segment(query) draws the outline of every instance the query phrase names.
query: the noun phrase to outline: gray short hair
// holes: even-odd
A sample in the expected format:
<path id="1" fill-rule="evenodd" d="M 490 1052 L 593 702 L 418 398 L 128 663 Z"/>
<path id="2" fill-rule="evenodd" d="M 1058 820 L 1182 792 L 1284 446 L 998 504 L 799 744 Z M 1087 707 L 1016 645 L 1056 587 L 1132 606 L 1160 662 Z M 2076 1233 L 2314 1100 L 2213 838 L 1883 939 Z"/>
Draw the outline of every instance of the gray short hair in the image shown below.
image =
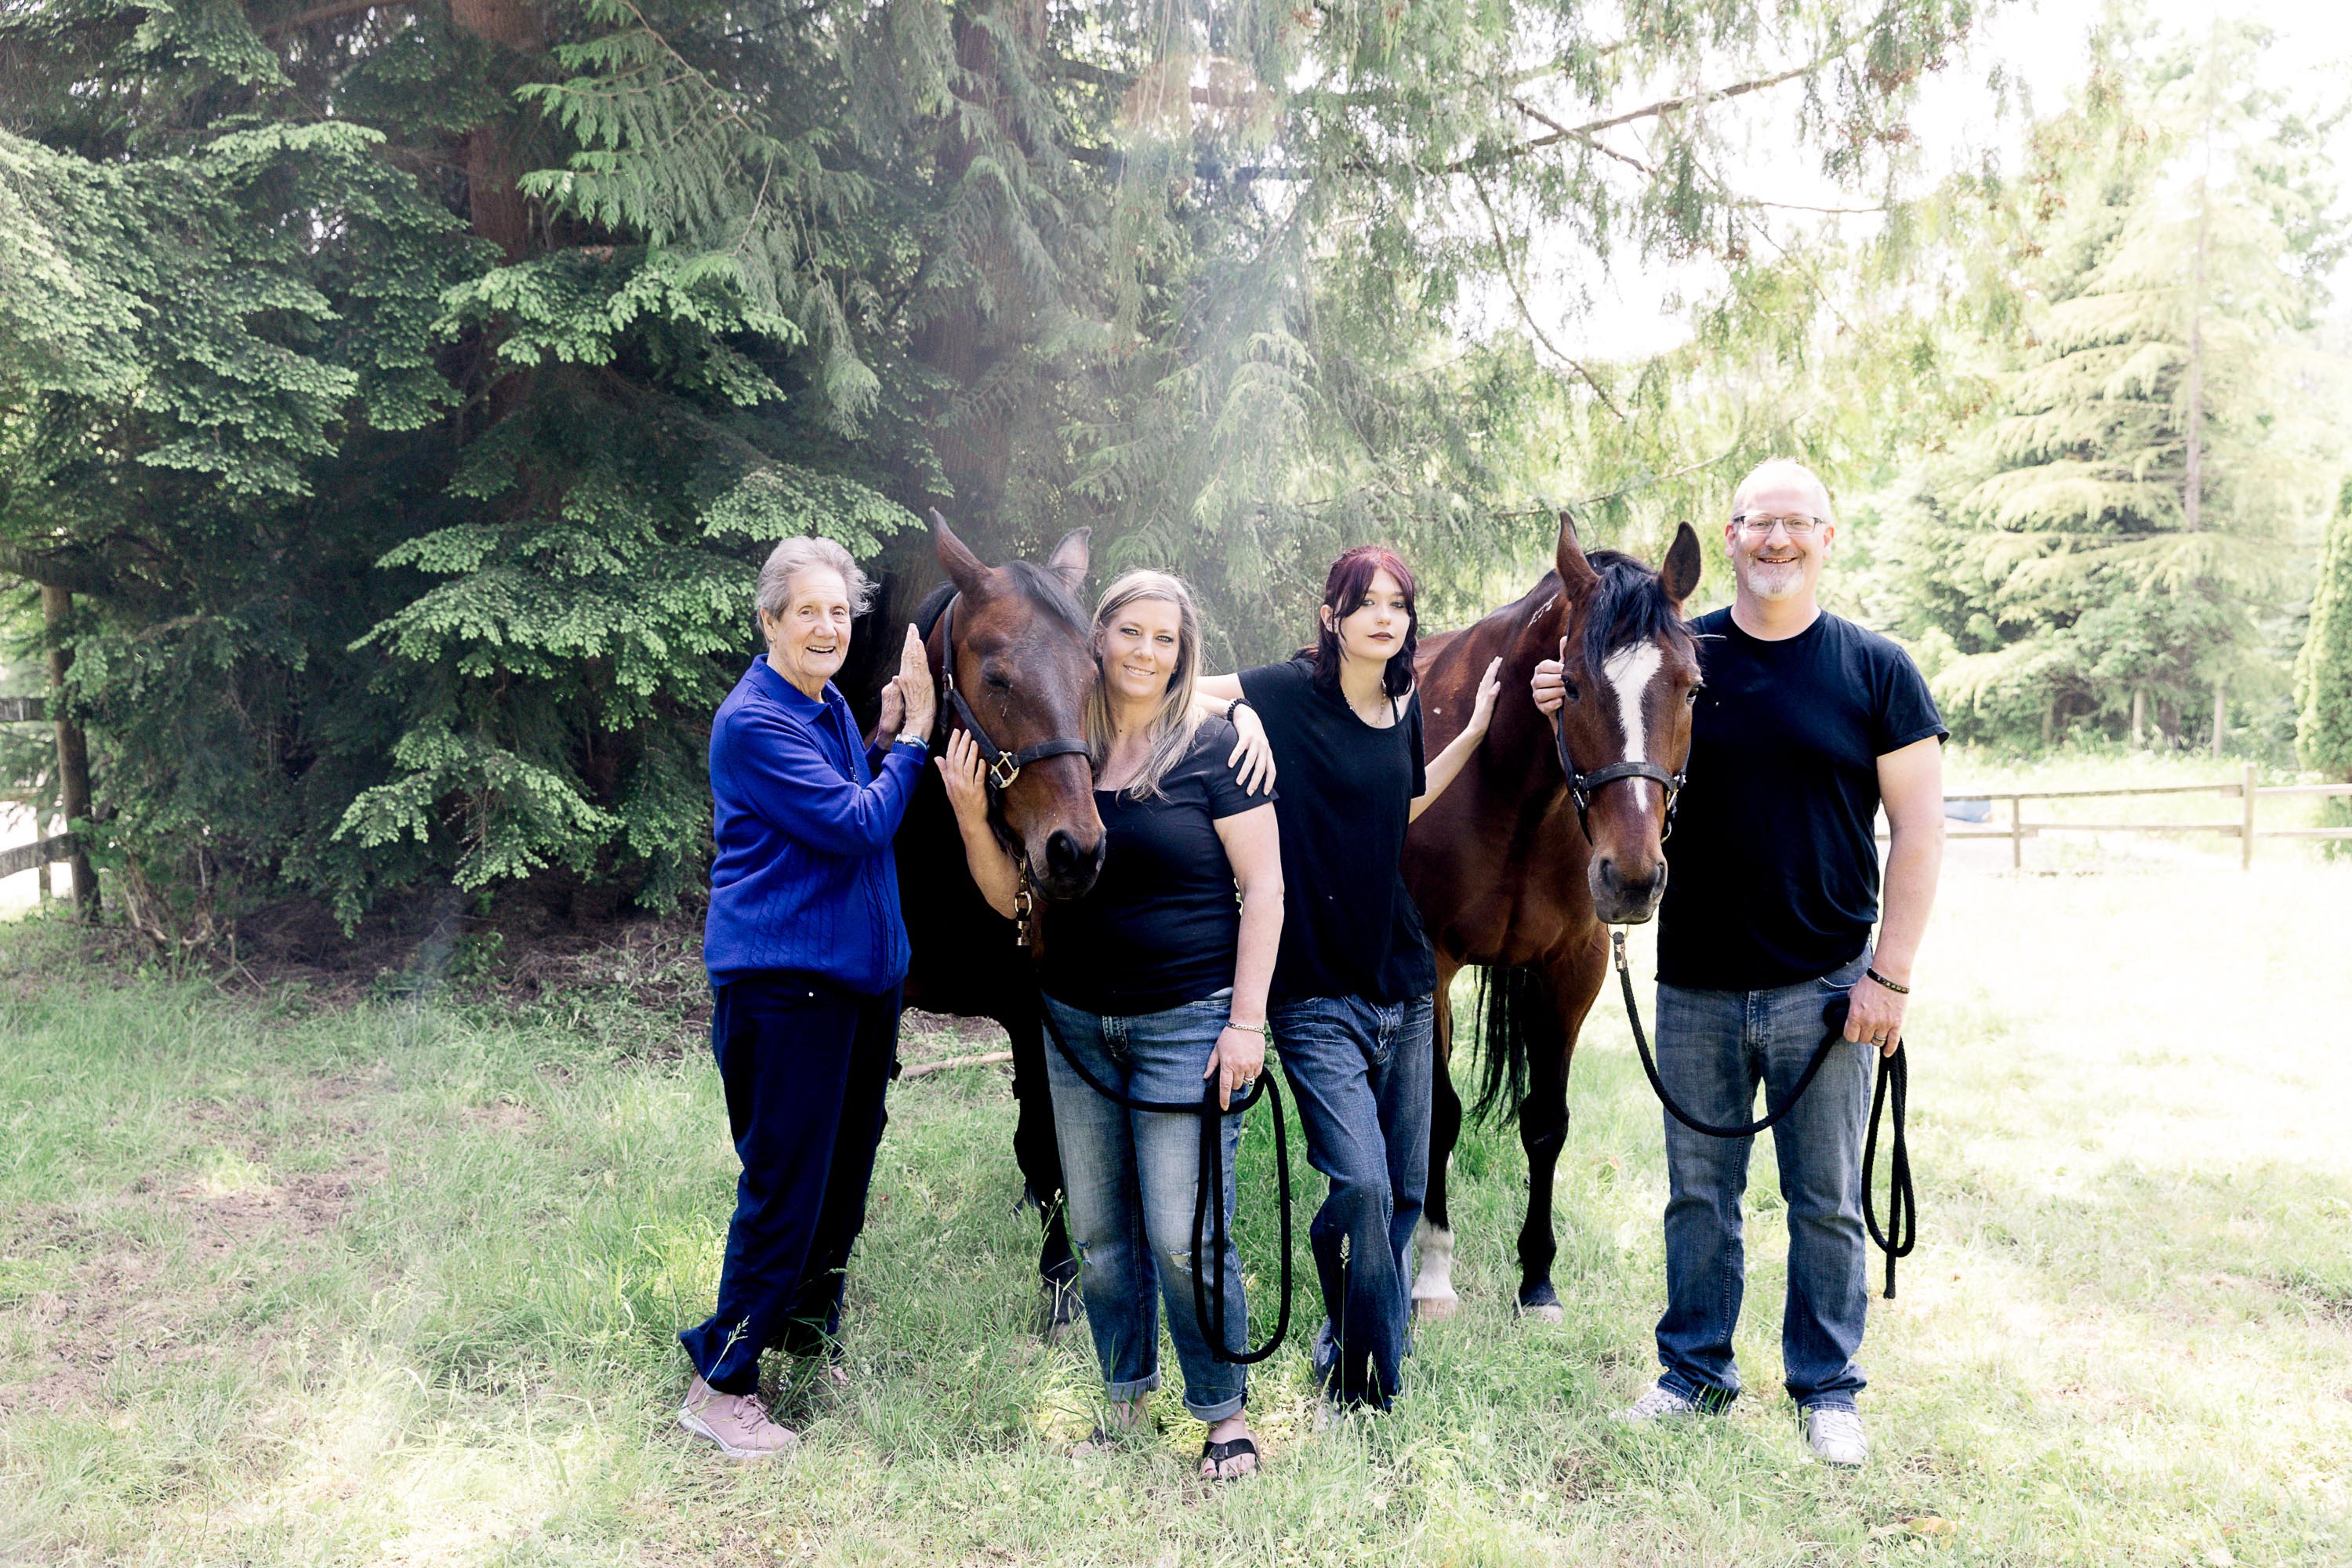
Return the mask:
<path id="1" fill-rule="evenodd" d="M 780 616 L 790 605 L 794 577 L 806 571 L 820 567 L 838 573 L 846 587 L 853 613 L 862 614 L 870 606 L 875 588 L 846 549 L 835 541 L 819 536 L 786 538 L 777 544 L 760 572 L 756 592 L 757 609 L 767 616 Z"/>

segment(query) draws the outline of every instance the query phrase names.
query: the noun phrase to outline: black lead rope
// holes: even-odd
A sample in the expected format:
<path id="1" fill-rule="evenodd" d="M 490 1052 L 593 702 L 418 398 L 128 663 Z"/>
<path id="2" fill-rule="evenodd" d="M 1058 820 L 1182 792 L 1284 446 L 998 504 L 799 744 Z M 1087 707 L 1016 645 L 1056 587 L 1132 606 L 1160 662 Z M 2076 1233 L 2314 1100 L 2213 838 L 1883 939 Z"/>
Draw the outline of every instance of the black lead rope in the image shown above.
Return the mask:
<path id="1" fill-rule="evenodd" d="M 1045 1026 L 1065 1060 L 1094 1091 L 1125 1110 L 1135 1112 L 1199 1115 L 1201 1130 L 1200 1173 L 1191 1237 L 1195 1250 L 1192 1273 L 1196 1321 L 1214 1327 L 1209 1347 L 1214 1360 L 1230 1364 L 1253 1364 L 1270 1357 L 1284 1342 L 1290 1321 L 1293 1298 L 1291 1180 L 1281 1098 L 1271 1072 L 1263 1071 L 1230 1110 L 1219 1105 L 1217 1080 L 1207 1079 L 1200 1103 L 1136 1100 L 1111 1089 L 1082 1064 L 1061 1033 L 1049 1007 L 1040 1009 Z M 1229 1236 L 1223 1200 L 1223 1171 L 1222 1121 L 1226 1114 L 1241 1115 L 1262 1098 L 1272 1102 L 1278 1184 L 1281 1244 L 1280 1305 L 1277 1323 L 1269 1341 L 1260 1348 L 1242 1350 L 1226 1350 L 1231 1339 L 1225 1300 L 1225 1262 Z M 1206 1229 L 1217 1278 L 1213 1314 L 1199 1254 Z"/>
<path id="2" fill-rule="evenodd" d="M 1910 1254 L 1916 1246 L 1917 1209 L 1906 1141 L 1907 1058 L 1900 1042 L 1895 1051 L 1879 1058 L 1863 1163 L 1864 1207 L 1866 1227 L 1874 1243 L 1885 1253 L 1885 1300 L 1896 1298 L 1896 1260 Z M 1670 1115 L 1695 1132 L 1718 1139 L 1749 1138 L 1774 1126 L 1789 1113 L 1807 1090 L 1832 1047 L 1841 1043 L 1850 1001 L 1844 994 L 1832 997 L 1823 1008 L 1824 1033 L 1787 1100 L 1760 1119 L 1739 1126 L 1717 1126 L 1700 1121 L 1683 1109 L 1667 1091 L 1657 1069 L 1643 1026 L 1627 960 L 1623 929 L 1612 928 L 1612 958 L 1621 984 L 1626 1013 L 1644 1072 L 1660 1102 Z M 1894 1116 L 1889 1154 L 1888 1224 L 1882 1230 L 1874 1204 L 1873 1180 L 1882 1113 L 1891 1100 Z"/>

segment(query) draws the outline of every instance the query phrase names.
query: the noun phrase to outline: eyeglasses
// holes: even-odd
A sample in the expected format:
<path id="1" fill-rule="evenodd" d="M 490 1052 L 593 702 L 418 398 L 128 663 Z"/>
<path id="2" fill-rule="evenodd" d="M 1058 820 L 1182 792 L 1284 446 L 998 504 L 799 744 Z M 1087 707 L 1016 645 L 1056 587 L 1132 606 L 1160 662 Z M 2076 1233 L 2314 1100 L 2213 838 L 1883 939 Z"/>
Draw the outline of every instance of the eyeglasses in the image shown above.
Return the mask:
<path id="1" fill-rule="evenodd" d="M 1792 536 L 1809 536 L 1822 525 L 1822 521 L 1805 514 L 1740 514 L 1733 517 L 1732 521 L 1749 535 L 1769 535 L 1776 525 Z"/>

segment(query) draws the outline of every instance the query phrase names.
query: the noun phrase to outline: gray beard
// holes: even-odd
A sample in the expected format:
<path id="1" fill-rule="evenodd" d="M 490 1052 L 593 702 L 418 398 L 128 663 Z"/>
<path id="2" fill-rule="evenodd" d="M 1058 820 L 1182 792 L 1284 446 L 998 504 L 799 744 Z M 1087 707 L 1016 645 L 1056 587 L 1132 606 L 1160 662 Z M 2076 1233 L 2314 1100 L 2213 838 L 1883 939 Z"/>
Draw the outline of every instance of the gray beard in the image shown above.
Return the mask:
<path id="1" fill-rule="evenodd" d="M 1751 563 L 1741 566 L 1738 575 L 1741 586 L 1756 598 L 1769 602 L 1779 602 L 1800 595 L 1805 587 L 1802 563 L 1793 563 L 1782 567 L 1768 567 Z"/>

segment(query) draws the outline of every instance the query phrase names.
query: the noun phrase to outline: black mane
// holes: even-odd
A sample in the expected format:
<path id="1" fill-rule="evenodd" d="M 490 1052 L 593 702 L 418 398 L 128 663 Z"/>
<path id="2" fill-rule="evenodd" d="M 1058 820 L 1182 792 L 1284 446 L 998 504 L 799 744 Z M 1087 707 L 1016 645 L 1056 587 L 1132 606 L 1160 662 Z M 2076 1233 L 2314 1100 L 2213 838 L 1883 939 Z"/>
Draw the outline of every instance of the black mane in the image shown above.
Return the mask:
<path id="1" fill-rule="evenodd" d="M 1587 561 L 1601 581 L 1585 604 L 1582 639 L 1586 667 L 1597 673 L 1611 654 L 1628 646 L 1662 637 L 1685 650 L 1693 646 L 1692 636 L 1666 594 L 1655 571 L 1638 560 L 1617 551 L 1602 549 L 1588 552 Z"/>

